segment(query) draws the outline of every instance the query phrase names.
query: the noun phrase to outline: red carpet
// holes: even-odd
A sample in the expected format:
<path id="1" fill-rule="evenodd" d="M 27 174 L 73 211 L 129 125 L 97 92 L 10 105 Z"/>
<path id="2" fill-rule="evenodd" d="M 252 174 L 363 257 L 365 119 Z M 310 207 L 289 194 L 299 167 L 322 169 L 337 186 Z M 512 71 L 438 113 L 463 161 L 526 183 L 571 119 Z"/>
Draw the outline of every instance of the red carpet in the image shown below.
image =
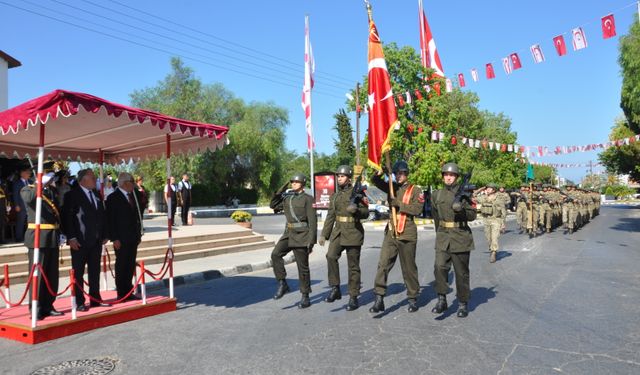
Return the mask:
<path id="1" fill-rule="evenodd" d="M 9 309 L 0 309 L 0 337 L 30 344 L 35 344 L 91 330 L 176 310 L 176 299 L 160 296 L 147 296 L 147 305 L 142 305 L 142 301 L 132 301 L 116 304 L 110 307 L 92 307 L 88 312 L 77 312 L 77 319 L 72 320 L 71 311 L 71 298 L 67 297 L 56 300 L 54 305 L 57 310 L 66 314 L 58 317 L 47 317 L 43 320 L 38 320 L 36 328 L 31 328 L 31 319 L 28 306 L 24 305 Z M 101 295 L 106 302 L 116 299 L 116 291 L 102 291 Z"/>

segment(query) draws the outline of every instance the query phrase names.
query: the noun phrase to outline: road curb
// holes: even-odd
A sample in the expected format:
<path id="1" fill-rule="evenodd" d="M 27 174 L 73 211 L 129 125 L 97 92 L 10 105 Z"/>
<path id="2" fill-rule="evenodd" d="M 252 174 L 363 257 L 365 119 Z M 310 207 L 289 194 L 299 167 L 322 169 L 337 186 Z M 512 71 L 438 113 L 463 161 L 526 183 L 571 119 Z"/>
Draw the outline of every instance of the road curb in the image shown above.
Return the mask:
<path id="1" fill-rule="evenodd" d="M 174 277 L 174 286 L 178 286 L 190 284 L 200 283 L 211 280 L 267 269 L 272 267 L 272 263 L 271 260 L 264 261 L 250 264 L 245 264 L 232 267 L 202 271 Z M 154 290 L 169 288 L 169 279 L 164 279 L 146 283 L 146 290 Z M 284 263 L 287 264 L 293 263 L 295 260 L 293 253 L 284 257 Z"/>

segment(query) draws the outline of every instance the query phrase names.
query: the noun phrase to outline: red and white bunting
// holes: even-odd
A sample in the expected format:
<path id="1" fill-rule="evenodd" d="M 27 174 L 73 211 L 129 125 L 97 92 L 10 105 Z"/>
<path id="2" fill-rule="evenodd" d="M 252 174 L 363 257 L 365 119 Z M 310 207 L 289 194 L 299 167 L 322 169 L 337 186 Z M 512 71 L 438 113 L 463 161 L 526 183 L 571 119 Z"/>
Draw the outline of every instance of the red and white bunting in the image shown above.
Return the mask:
<path id="1" fill-rule="evenodd" d="M 574 51 L 575 51 L 586 48 L 588 46 L 586 36 L 582 28 L 583 27 L 577 27 L 572 30 L 572 42 Z"/>
<path id="2" fill-rule="evenodd" d="M 541 63 L 545 61 L 544 55 L 541 48 L 539 44 L 535 44 L 530 47 L 530 50 L 534 61 L 536 64 Z"/>

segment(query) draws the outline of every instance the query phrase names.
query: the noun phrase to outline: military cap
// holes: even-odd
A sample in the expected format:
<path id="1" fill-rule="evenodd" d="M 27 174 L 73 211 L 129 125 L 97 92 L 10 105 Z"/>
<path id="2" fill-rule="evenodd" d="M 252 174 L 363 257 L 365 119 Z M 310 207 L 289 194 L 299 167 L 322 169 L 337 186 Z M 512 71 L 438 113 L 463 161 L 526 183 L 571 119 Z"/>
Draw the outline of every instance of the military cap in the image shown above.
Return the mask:
<path id="1" fill-rule="evenodd" d="M 444 164 L 441 170 L 441 173 L 453 173 L 457 175 L 461 174 L 460 173 L 458 166 L 456 163 L 451 162 L 449 163 Z"/>

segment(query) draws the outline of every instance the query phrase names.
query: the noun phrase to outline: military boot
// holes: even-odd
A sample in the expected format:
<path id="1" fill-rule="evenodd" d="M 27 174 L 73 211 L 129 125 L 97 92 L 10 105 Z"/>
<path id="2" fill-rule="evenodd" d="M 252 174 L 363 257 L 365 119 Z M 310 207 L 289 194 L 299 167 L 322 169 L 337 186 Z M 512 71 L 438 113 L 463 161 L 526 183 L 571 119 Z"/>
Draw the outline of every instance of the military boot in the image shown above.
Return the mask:
<path id="1" fill-rule="evenodd" d="M 333 286 L 329 294 L 325 299 L 325 303 L 326 302 L 330 303 L 335 301 L 336 300 L 340 300 L 342 296 L 341 297 L 341 292 L 339 286 Z"/>
<path id="2" fill-rule="evenodd" d="M 464 318 L 468 316 L 468 310 L 467 303 L 460 302 L 459 304 L 459 308 L 457 312 L 457 317 L 462 318 Z"/>
<path id="3" fill-rule="evenodd" d="M 352 311 L 358 309 L 359 305 L 358 298 L 359 297 L 355 296 L 350 298 L 349 302 L 346 308 L 347 311 Z"/>
<path id="4" fill-rule="evenodd" d="M 290 291 L 289 287 L 285 279 L 282 280 L 279 280 L 279 285 L 275 295 L 274 295 L 273 299 L 279 299 L 283 297 L 283 295 Z"/>
<path id="5" fill-rule="evenodd" d="M 383 297 L 384 296 L 376 295 L 375 301 L 373 306 L 369 309 L 369 312 L 374 313 L 383 312 L 385 309 Z"/>
<path id="6" fill-rule="evenodd" d="M 497 252 L 495 251 L 491 251 L 490 258 L 490 263 L 495 263 L 496 261 L 496 256 Z"/>
<path id="7" fill-rule="evenodd" d="M 308 293 L 303 293 L 300 301 L 298 305 L 298 308 L 301 309 L 307 308 L 311 305 Z"/>
<path id="8" fill-rule="evenodd" d="M 448 307 L 446 297 L 446 295 L 438 295 L 438 301 L 436 305 L 432 310 L 432 313 L 439 314 L 443 313 Z"/>
<path id="9" fill-rule="evenodd" d="M 408 300 L 408 312 L 411 313 L 418 311 L 417 301 L 415 298 L 411 298 L 409 299 Z"/>

